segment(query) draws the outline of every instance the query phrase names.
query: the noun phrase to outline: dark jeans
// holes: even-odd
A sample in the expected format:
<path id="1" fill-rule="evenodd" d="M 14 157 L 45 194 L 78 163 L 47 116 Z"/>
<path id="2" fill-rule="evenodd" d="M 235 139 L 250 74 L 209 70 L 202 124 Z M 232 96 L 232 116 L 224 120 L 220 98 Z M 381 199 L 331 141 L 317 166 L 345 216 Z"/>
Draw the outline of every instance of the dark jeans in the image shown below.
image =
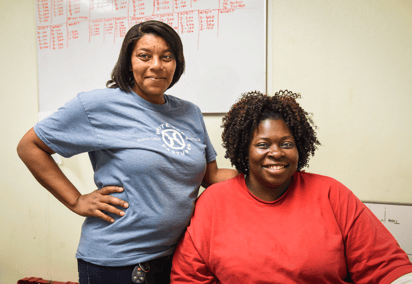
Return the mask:
<path id="1" fill-rule="evenodd" d="M 133 284 L 132 279 L 131 280 L 133 270 L 138 264 L 134 265 L 117 267 L 111 267 L 95 265 L 79 259 L 78 260 L 79 284 Z M 149 261 L 148 262 L 150 266 L 150 270 L 146 275 L 146 284 L 170 284 L 170 275 L 172 260 L 172 255 L 169 256 L 163 257 Z"/>

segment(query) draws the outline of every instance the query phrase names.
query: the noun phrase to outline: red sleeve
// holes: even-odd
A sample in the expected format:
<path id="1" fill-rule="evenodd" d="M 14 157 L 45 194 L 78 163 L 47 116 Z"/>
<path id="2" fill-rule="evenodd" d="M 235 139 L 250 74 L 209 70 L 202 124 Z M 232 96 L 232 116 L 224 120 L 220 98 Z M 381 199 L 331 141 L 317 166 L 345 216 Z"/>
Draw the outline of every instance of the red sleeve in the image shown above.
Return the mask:
<path id="1" fill-rule="evenodd" d="M 345 246 L 345 250 L 347 265 L 351 279 L 356 283 L 379 283 L 383 284 L 390 283 L 406 273 L 412 272 L 412 266 L 406 253 L 400 248 L 395 239 L 376 216 L 347 188 L 340 184 L 338 191 L 332 190 L 330 196 L 331 204 L 334 209 L 337 222 L 341 229 L 343 239 Z"/>
<path id="2" fill-rule="evenodd" d="M 195 207 L 195 211 L 191 221 L 191 223 L 178 245 L 174 254 L 171 275 L 171 284 L 184 283 L 192 283 L 213 284 L 218 282 L 215 276 L 213 275 L 208 266 L 208 257 L 210 249 L 210 239 L 212 222 L 213 208 L 213 201 L 211 196 L 204 192 L 198 200 Z"/>
<path id="3" fill-rule="evenodd" d="M 374 282 L 384 284 L 392 282 L 401 276 L 412 271 L 412 266 L 406 253 L 401 249 L 393 236 L 365 205 L 364 209 L 355 221 L 346 238 L 346 252 L 348 265 L 352 280 L 356 283 L 370 283 Z"/>
<path id="4" fill-rule="evenodd" d="M 180 242 L 175 252 L 173 259 L 173 263 L 171 273 L 171 284 L 184 283 L 197 283 L 208 284 L 217 283 L 216 279 L 209 269 L 205 264 L 203 260 L 200 256 L 193 243 L 189 233 L 186 232 Z"/>

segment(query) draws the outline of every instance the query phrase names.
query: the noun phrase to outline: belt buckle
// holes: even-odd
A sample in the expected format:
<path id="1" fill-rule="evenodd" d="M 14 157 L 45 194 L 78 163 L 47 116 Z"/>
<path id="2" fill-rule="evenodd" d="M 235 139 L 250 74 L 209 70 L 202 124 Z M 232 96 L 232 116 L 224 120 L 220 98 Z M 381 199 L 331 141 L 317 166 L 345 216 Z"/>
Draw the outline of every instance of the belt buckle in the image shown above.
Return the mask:
<path id="1" fill-rule="evenodd" d="M 132 276 L 132 282 L 135 283 L 145 283 L 146 278 L 146 274 L 150 271 L 150 266 L 148 262 L 143 262 L 145 263 L 140 263 L 133 269 Z"/>

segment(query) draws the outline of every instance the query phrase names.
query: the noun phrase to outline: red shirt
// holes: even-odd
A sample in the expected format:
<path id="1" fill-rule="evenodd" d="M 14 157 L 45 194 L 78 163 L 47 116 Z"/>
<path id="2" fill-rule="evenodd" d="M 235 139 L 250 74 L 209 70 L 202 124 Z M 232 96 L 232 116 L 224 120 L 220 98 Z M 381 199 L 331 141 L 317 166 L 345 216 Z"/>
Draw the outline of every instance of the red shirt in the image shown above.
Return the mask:
<path id="1" fill-rule="evenodd" d="M 346 187 L 332 178 L 297 171 L 293 176 L 293 180 L 285 194 L 276 201 L 268 202 L 259 199 L 249 192 L 246 186 L 243 175 L 210 187 L 198 199 L 191 223 L 176 250 L 173 261 L 171 283 L 346 283 L 352 281 L 356 283 L 390 283 L 399 277 L 412 271 L 412 265 L 407 256 L 390 233 L 365 205 Z"/>

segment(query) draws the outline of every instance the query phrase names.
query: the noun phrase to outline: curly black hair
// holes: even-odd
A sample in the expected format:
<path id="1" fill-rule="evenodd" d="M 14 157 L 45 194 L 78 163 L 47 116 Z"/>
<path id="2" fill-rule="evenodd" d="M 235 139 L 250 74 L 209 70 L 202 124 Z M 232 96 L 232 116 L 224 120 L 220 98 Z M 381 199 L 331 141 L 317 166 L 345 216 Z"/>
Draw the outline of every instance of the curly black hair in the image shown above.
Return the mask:
<path id="1" fill-rule="evenodd" d="M 247 174 L 249 170 L 247 162 L 249 148 L 253 134 L 260 122 L 268 118 L 281 119 L 285 122 L 294 137 L 299 155 L 297 170 L 298 171 L 308 165 L 310 156 L 314 155 L 317 145 L 321 145 L 317 138 L 316 128 L 309 113 L 303 110 L 296 101 L 301 95 L 287 90 L 283 91 L 281 90 L 273 96 L 264 95 L 258 91 L 254 91 L 242 94 L 239 100 L 235 103 L 227 114 L 222 120 L 222 126 L 224 129 L 222 134 L 223 146 L 226 150 L 225 157 L 230 159 L 231 163 L 239 172 Z"/>

